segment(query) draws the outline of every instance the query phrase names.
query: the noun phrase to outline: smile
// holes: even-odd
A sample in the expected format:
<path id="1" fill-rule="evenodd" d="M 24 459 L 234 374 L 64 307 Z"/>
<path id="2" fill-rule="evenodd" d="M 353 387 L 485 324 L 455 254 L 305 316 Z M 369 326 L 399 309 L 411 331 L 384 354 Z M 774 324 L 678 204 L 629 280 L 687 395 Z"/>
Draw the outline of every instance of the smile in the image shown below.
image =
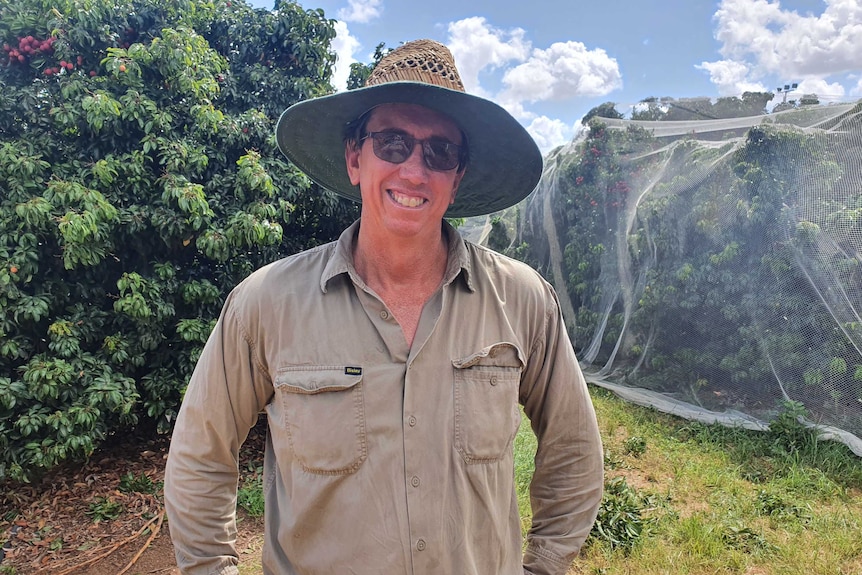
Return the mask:
<path id="1" fill-rule="evenodd" d="M 398 204 L 405 207 L 412 208 L 418 207 L 426 202 L 425 199 L 418 197 L 405 195 L 394 191 L 389 191 L 389 196 Z"/>

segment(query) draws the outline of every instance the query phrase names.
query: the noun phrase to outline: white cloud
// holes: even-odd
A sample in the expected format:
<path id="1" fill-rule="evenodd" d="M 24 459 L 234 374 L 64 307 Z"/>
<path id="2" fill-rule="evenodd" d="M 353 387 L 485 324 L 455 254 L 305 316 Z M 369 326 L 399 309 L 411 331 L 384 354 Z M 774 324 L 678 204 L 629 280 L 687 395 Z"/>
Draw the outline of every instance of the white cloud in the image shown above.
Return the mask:
<path id="1" fill-rule="evenodd" d="M 536 118 L 536 114 L 530 111 L 526 110 L 522 102 L 513 100 L 507 101 L 503 101 L 498 98 L 497 99 L 491 98 L 502 107 L 506 109 L 509 113 L 523 124 L 525 125 L 529 122 Z"/>
<path id="2" fill-rule="evenodd" d="M 737 96 L 747 91 L 755 92 L 772 91 L 761 83 L 748 79 L 751 71 L 748 65 L 743 62 L 731 60 L 722 60 L 714 62 L 705 62 L 694 67 L 707 71 L 710 75 L 711 82 L 716 85 L 721 96 Z"/>
<path id="3" fill-rule="evenodd" d="M 354 55 L 360 46 L 359 42 L 351 35 L 346 23 L 341 21 L 335 21 L 335 27 L 336 35 L 332 43 L 332 48 L 336 53 L 336 61 L 333 71 L 332 84 L 338 91 L 345 90 L 350 72 L 350 65 L 358 60 L 354 59 Z"/>
<path id="4" fill-rule="evenodd" d="M 853 97 L 862 97 L 862 78 L 859 78 L 859 79 L 856 84 L 850 91 L 850 95 Z"/>
<path id="5" fill-rule="evenodd" d="M 797 100 L 806 94 L 816 94 L 821 102 L 828 101 L 839 101 L 844 100 L 845 90 L 841 84 L 836 82 L 830 82 L 821 78 L 809 78 L 800 82 L 796 91 L 791 94 L 788 98 Z"/>
<path id="6" fill-rule="evenodd" d="M 551 100 L 558 101 L 580 96 L 593 97 L 602 96 L 622 87 L 622 77 L 616 60 L 612 58 L 602 49 L 588 50 L 585 45 L 579 42 L 570 41 L 552 44 L 547 50 L 535 49 L 527 61 L 507 71 L 504 76 L 503 81 L 507 87 L 506 97 L 534 102 Z"/>
<path id="7" fill-rule="evenodd" d="M 575 129 L 558 119 L 551 119 L 545 116 L 540 116 L 533 119 L 531 123 L 525 127 L 535 140 L 543 155 L 546 154 L 557 146 L 562 145 L 570 141 L 574 135 Z"/>
<path id="8" fill-rule="evenodd" d="M 621 74 L 617 62 L 601 49 L 589 50 L 580 42 L 556 42 L 546 49 L 534 49 L 521 28 L 506 30 L 495 28 L 484 17 L 472 17 L 450 23 L 448 27 L 449 38 L 447 45 L 452 52 L 467 91 L 490 99 L 501 105 L 523 124 L 535 139 L 543 153 L 571 140 L 576 129 L 559 120 L 538 115 L 527 108 L 528 104 L 549 100 L 562 101 L 582 96 L 593 97 L 606 94 L 622 86 Z M 502 71 L 502 84 L 497 90 L 481 85 L 480 74 L 494 70 Z"/>
<path id="9" fill-rule="evenodd" d="M 810 81 L 848 72 L 862 70 L 862 6 L 859 0 L 824 0 L 825 6 L 821 14 L 800 14 L 795 11 L 783 9 L 779 1 L 761 0 L 722 0 L 714 16 L 716 24 L 715 37 L 721 44 L 720 52 L 725 59 L 717 62 L 704 62 L 699 68 L 706 70 L 721 90 L 730 90 L 731 61 L 748 67 L 745 76 L 739 76 L 739 86 L 746 84 L 755 85 L 768 77 L 775 77 L 782 81 Z M 824 86 L 834 93 L 836 85 L 824 82 Z"/>
<path id="10" fill-rule="evenodd" d="M 449 39 L 447 44 L 454 57 L 464 84 L 467 91 L 479 95 L 486 95 L 486 91 L 480 86 L 479 73 L 485 69 L 493 70 L 513 61 L 522 62 L 529 56 L 531 45 L 524 38 L 525 33 L 523 29 L 517 28 L 507 31 L 494 28 L 482 17 L 473 17 L 450 23 L 448 27 Z"/>
<path id="11" fill-rule="evenodd" d="M 337 18 L 346 22 L 367 23 L 377 18 L 381 15 L 382 5 L 382 0 L 348 0 L 348 7 L 339 9 L 336 14 Z"/>

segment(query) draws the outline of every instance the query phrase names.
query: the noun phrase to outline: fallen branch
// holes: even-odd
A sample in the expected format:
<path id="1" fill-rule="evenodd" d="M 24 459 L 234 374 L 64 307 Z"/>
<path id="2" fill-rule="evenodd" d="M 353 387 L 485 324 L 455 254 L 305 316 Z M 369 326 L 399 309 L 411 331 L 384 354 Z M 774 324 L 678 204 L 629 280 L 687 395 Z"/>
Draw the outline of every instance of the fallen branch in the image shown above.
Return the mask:
<path id="1" fill-rule="evenodd" d="M 139 537 L 149 526 L 158 521 L 160 525 L 164 515 L 164 511 L 146 522 L 136 533 L 121 541 L 105 548 L 107 551 L 59 572 L 52 575 L 68 575 L 81 568 L 101 560 L 115 552 L 116 550 Z"/>
<path id="2" fill-rule="evenodd" d="M 117 575 L 124 575 L 136 562 L 158 534 L 160 530 L 166 512 L 162 510 L 157 517 L 158 520 L 155 526 L 147 540 L 141 548 L 130 561 Z"/>

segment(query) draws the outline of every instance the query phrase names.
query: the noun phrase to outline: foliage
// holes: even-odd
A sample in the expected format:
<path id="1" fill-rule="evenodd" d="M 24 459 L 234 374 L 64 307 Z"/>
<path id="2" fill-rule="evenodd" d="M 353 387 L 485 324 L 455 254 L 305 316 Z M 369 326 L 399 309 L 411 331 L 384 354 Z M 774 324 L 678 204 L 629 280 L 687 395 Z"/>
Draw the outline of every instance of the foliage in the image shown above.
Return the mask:
<path id="1" fill-rule="evenodd" d="M 274 122 L 288 104 L 330 91 L 333 27 L 320 10 L 304 10 L 294 2 L 277 1 L 276 11 L 254 10 L 242 1 L 154 0 L 0 0 L 0 44 L 7 44 L 0 72 L 0 449 L 0 479 L 25 480 L 64 461 L 87 457 L 103 439 L 131 428 L 169 430 L 176 415 L 182 391 L 228 291 L 254 269 L 281 256 L 331 240 L 359 212 L 324 192 L 280 156 L 274 141 Z"/>
<path id="2" fill-rule="evenodd" d="M 247 462 L 241 475 L 240 483 L 237 492 L 237 507 L 243 509 L 252 517 L 263 517 L 265 509 L 265 504 L 263 492 L 263 466 L 261 461 L 255 459 Z"/>
<path id="3" fill-rule="evenodd" d="M 242 484 L 237 493 L 237 506 L 243 509 L 252 517 L 262 517 L 265 511 L 262 478 L 262 474 L 257 473 L 249 478 L 244 479 Z"/>
<path id="4" fill-rule="evenodd" d="M 779 493 L 772 492 L 762 489 L 756 493 L 756 508 L 759 513 L 773 518 L 784 519 L 809 519 L 807 513 L 800 507 L 788 501 L 786 497 Z"/>
<path id="5" fill-rule="evenodd" d="M 602 542 L 608 545 L 613 550 L 620 550 L 626 553 L 630 552 L 634 546 L 649 534 L 653 520 L 645 515 L 655 505 L 652 496 L 641 496 L 627 482 L 624 476 L 617 476 L 605 482 L 603 498 L 599 509 L 597 518 L 590 534 L 590 543 Z"/>
<path id="6" fill-rule="evenodd" d="M 647 448 L 646 440 L 640 436 L 633 436 L 626 439 L 623 443 L 623 447 L 625 454 L 638 458 L 646 452 L 646 446 Z"/>
<path id="7" fill-rule="evenodd" d="M 95 498 L 90 504 L 86 514 L 91 517 L 94 522 L 99 522 L 107 520 L 112 520 L 117 518 L 124 512 L 124 507 L 122 503 L 113 500 L 108 497 L 104 497 L 100 496 Z"/>
<path id="8" fill-rule="evenodd" d="M 137 476 L 130 472 L 122 475 L 119 486 L 119 491 L 127 493 L 136 492 L 146 494 L 152 494 L 156 493 L 158 486 L 146 474 L 141 473 Z"/>
<path id="9" fill-rule="evenodd" d="M 818 432 L 810 427 L 806 426 L 804 422 L 808 412 L 803 403 L 796 401 L 788 400 L 783 403 L 782 410 L 770 421 L 769 432 L 776 443 L 788 452 L 794 452 L 816 443 Z"/>
<path id="10" fill-rule="evenodd" d="M 751 554 L 757 554 L 765 552 L 771 553 L 776 551 L 777 547 L 769 543 L 762 534 L 747 526 L 741 525 L 728 525 L 722 532 L 722 539 L 728 547 Z"/>
<path id="11" fill-rule="evenodd" d="M 355 62 L 350 65 L 350 71 L 346 88 L 350 90 L 365 86 L 365 82 L 373 70 L 380 61 L 391 49 L 385 49 L 385 43 L 380 42 L 375 48 L 372 62 L 368 64 L 364 64 L 359 62 Z"/>
<path id="12" fill-rule="evenodd" d="M 620 119 L 624 118 L 623 114 L 616 110 L 616 104 L 613 102 L 606 102 L 593 108 L 581 119 L 581 123 L 585 126 L 589 125 L 593 117 L 605 118 Z"/>

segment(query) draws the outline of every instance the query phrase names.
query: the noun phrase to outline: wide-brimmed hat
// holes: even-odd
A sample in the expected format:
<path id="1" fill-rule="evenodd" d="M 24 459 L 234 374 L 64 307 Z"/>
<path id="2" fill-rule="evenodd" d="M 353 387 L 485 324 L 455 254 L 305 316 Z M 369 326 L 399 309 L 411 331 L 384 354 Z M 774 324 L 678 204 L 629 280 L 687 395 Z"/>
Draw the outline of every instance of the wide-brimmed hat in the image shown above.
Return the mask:
<path id="1" fill-rule="evenodd" d="M 361 201 L 359 189 L 350 183 L 345 162 L 345 131 L 348 125 L 373 108 L 385 103 L 407 103 L 420 105 L 441 112 L 454 120 L 465 135 L 469 153 L 469 160 L 454 203 L 446 213 L 446 217 L 465 217 L 491 213 L 514 205 L 533 191 L 542 173 L 542 156 L 534 140 L 515 118 L 500 106 L 486 99 L 466 93 L 450 51 L 443 45 L 430 40 L 416 40 L 402 45 L 382 58 L 365 83 L 365 87 L 303 101 L 290 107 L 280 117 L 276 130 L 277 144 L 287 158 L 321 186 L 354 201 Z"/>

